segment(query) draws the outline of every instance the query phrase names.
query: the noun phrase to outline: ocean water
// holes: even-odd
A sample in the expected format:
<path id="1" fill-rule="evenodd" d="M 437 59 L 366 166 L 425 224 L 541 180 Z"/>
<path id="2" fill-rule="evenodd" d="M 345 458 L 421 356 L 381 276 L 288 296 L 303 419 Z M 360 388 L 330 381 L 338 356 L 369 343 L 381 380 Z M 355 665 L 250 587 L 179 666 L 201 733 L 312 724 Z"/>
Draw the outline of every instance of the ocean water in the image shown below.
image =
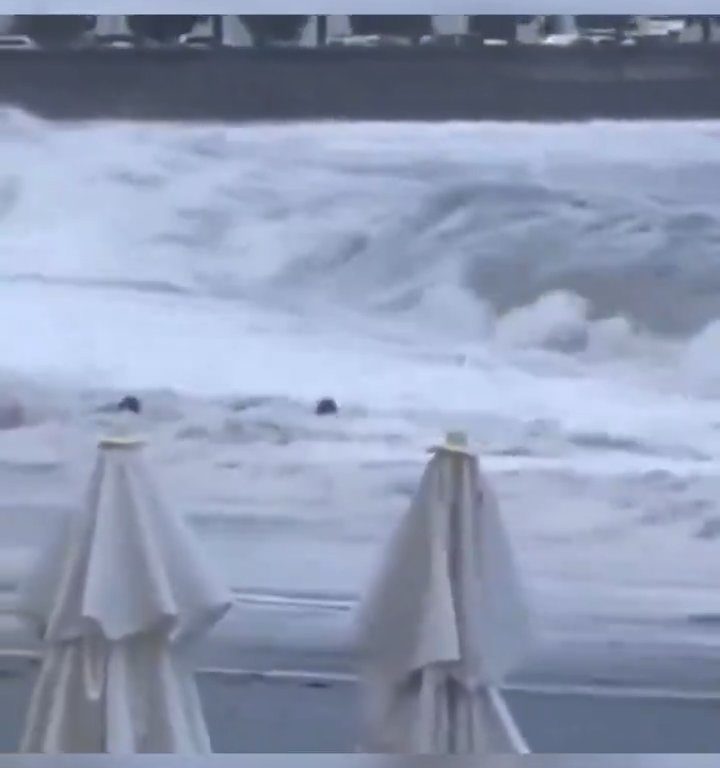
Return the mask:
<path id="1" fill-rule="evenodd" d="M 8 109 L 0 115 L 0 410 L 19 402 L 30 423 L 20 429 L 0 430 L 0 584 L 14 585 L 53 526 L 80 499 L 98 437 L 111 419 L 102 409 L 129 391 L 143 396 L 147 408 L 140 423 L 168 497 L 194 524 L 229 583 L 242 592 L 349 604 L 362 592 L 384 541 L 415 488 L 429 447 L 448 429 L 466 429 L 497 489 L 538 623 L 550 635 L 712 645 L 720 613 L 720 259 L 720 205 L 716 192 L 720 163 L 720 124 L 604 123 L 558 126 L 483 124 L 321 124 L 220 127 L 107 123 L 56 125 Z M 339 417 L 316 418 L 313 403 L 322 396 L 337 398 Z"/>

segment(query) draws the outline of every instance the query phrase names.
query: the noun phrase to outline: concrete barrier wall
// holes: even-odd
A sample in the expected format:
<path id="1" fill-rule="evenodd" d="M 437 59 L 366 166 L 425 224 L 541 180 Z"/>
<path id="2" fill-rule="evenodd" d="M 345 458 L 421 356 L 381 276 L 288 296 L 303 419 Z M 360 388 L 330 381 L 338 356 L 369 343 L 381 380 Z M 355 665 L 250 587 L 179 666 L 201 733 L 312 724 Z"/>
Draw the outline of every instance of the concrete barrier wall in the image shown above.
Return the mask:
<path id="1" fill-rule="evenodd" d="M 235 121 L 305 119 L 407 120 L 488 119 L 559 120 L 602 118 L 687 118 L 720 117 L 720 45 L 663 47 L 564 49 L 529 46 L 464 49 L 274 49 L 162 50 L 0 51 L 0 101 L 52 119 L 110 118 Z"/>

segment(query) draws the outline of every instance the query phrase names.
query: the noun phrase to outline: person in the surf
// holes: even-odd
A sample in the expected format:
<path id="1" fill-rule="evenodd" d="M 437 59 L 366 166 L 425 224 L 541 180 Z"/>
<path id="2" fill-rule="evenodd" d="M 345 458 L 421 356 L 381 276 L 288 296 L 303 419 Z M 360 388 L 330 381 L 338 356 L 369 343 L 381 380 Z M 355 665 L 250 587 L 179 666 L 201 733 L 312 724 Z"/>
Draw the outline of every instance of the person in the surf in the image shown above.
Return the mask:
<path id="1" fill-rule="evenodd" d="M 142 409 L 140 401 L 136 396 L 126 396 L 118 403 L 117 410 L 121 412 L 129 412 L 140 415 Z"/>

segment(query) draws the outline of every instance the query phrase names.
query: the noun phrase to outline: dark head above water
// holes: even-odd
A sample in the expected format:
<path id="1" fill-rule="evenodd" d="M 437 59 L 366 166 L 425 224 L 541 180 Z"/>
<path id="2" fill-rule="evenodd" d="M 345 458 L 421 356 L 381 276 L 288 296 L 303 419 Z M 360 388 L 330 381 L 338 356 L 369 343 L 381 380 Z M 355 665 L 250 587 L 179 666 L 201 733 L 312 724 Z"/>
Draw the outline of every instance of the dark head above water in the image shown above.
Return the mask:
<path id="1" fill-rule="evenodd" d="M 338 413 L 338 407 L 336 401 L 331 398 L 323 398 L 317 402 L 315 411 L 316 415 L 329 415 Z"/>
<path id="2" fill-rule="evenodd" d="M 138 398 L 131 396 L 126 396 L 118 403 L 118 411 L 128 411 L 139 415 L 141 411 L 141 404 Z"/>

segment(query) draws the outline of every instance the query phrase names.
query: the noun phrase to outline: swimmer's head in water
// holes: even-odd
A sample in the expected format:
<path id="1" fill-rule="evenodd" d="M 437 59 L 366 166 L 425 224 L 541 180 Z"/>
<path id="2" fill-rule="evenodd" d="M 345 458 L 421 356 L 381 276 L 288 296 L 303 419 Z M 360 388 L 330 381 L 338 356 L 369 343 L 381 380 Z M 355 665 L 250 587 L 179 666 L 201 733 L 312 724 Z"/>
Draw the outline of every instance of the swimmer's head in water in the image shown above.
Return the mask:
<path id="1" fill-rule="evenodd" d="M 138 415 L 141 411 L 141 404 L 138 398 L 131 396 L 127 396 L 122 399 L 118 405 L 118 410 L 122 412 L 123 411 L 129 411 Z"/>

